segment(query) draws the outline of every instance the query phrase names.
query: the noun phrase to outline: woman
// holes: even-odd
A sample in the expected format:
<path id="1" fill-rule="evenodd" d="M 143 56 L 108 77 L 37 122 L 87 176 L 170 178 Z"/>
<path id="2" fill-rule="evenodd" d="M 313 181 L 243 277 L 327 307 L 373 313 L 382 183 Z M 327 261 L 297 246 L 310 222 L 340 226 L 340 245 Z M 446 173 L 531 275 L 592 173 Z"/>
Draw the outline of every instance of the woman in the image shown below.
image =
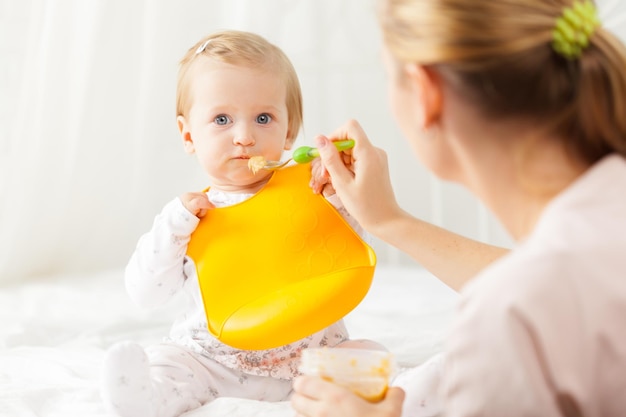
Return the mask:
<path id="1" fill-rule="evenodd" d="M 458 286 L 475 272 L 480 271 L 463 289 L 455 324 L 446 344 L 446 364 L 439 393 L 446 416 L 622 416 L 626 409 L 626 279 L 626 71 L 625 46 L 599 24 L 594 3 L 566 0 L 464 1 L 452 0 L 383 0 L 379 13 L 385 45 L 391 103 L 396 119 L 420 161 L 441 178 L 463 184 L 492 210 L 519 245 L 504 257 L 500 251 L 435 231 L 399 208 L 391 190 L 385 152 L 372 146 L 358 124 L 352 120 L 328 138 L 317 137 L 322 162 L 347 209 L 368 231 L 419 259 L 433 261 L 425 265 L 449 283 L 440 253 L 450 243 L 464 255 L 451 263 L 456 272 L 469 265 Z M 402 409 L 404 392 L 392 387 L 384 401 L 373 405 L 330 383 L 310 377 L 296 379 L 292 405 L 301 416 L 409 416 L 416 410 Z M 350 137 L 357 139 L 350 164 L 345 165 L 328 141 Z M 433 230 L 435 242 L 430 248 L 420 231 Z"/>

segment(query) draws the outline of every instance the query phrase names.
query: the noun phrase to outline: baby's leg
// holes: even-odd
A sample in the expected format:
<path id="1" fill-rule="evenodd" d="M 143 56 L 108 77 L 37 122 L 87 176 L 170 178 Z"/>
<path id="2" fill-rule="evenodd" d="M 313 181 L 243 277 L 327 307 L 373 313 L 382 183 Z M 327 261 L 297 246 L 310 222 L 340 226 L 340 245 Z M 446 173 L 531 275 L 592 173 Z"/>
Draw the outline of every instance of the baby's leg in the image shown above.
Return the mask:
<path id="1" fill-rule="evenodd" d="M 407 369 L 396 376 L 391 385 L 400 387 L 405 391 L 406 395 L 403 407 L 402 417 L 434 417 L 440 414 L 442 407 L 439 397 L 439 392 L 444 365 L 444 355 L 440 353 L 434 356 L 424 363 L 414 368 Z"/>
<path id="2" fill-rule="evenodd" d="M 285 401 L 289 399 L 292 393 L 292 381 L 272 377 L 247 374 L 239 370 L 231 369 L 221 366 L 222 387 L 220 387 L 220 396 L 242 398 L 253 400 L 268 402 L 274 402 Z"/>
<path id="3" fill-rule="evenodd" d="M 217 396 L 216 383 L 210 372 L 195 355 L 184 348 L 176 345 L 164 344 L 151 347 L 146 350 L 134 343 L 124 342 L 114 346 L 107 352 L 103 378 L 102 395 L 104 400 L 114 412 L 123 417 L 170 417 L 177 416 L 189 410 L 197 408 Z"/>
<path id="4" fill-rule="evenodd" d="M 336 345 L 335 348 L 342 348 L 363 349 L 376 350 L 387 351 L 387 349 L 382 345 L 378 343 L 371 340 L 365 339 L 357 339 L 355 340 L 346 340 Z"/>
<path id="5" fill-rule="evenodd" d="M 111 411 L 123 417 L 137 416 L 154 417 L 152 381 L 151 383 L 148 359 L 144 350 L 140 345 L 130 342 L 123 342 L 115 345 L 109 349 L 105 355 L 101 389 L 101 394 L 105 403 Z"/>

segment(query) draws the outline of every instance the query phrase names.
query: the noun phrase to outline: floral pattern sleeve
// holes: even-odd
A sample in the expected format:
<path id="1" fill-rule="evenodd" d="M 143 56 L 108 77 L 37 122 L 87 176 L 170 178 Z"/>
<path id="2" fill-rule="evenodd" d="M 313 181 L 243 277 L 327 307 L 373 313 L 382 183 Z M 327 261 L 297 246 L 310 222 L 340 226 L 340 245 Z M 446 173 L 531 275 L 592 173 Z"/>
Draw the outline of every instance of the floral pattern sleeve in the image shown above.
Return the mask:
<path id="1" fill-rule="evenodd" d="M 125 271 L 125 277 L 127 290 L 132 300 L 139 306 L 145 308 L 153 308 L 166 302 L 182 288 L 186 279 L 185 268 L 187 247 L 191 234 L 199 224 L 199 219 L 187 210 L 177 197 L 165 206 L 160 214 L 156 216 L 150 231 L 141 237 Z"/>

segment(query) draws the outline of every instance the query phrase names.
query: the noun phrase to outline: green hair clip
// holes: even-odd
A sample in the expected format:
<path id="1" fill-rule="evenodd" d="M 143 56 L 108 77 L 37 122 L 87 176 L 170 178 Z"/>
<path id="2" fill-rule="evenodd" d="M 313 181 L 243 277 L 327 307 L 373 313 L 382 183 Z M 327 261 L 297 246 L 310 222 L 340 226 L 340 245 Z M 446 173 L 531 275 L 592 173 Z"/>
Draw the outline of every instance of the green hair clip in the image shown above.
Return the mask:
<path id="1" fill-rule="evenodd" d="M 593 2 L 589 0 L 583 1 L 575 1 L 571 7 L 564 8 L 562 15 L 556 20 L 556 24 L 553 33 L 553 39 L 552 46 L 555 51 L 564 57 L 571 60 L 579 58 L 583 50 L 588 46 L 590 37 L 600 24 L 597 14 L 597 9 Z"/>

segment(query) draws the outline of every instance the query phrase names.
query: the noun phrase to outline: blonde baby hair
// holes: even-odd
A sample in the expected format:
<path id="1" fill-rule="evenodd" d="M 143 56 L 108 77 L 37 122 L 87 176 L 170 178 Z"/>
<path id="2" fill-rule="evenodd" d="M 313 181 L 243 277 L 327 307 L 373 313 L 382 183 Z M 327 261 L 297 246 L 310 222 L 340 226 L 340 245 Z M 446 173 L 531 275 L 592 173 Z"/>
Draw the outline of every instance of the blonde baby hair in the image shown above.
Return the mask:
<path id="1" fill-rule="evenodd" d="M 554 48 L 554 33 L 558 20 L 576 3 L 571 0 L 432 0 L 380 0 L 379 19 L 385 44 L 398 63 L 417 63 L 435 68 L 444 79 L 487 117 L 528 119 L 563 139 L 567 150 L 575 156 L 591 163 L 612 152 L 626 155 L 626 48 L 617 38 L 599 25 L 591 32 L 583 51 L 573 59 L 566 57 Z"/>
<path id="2" fill-rule="evenodd" d="M 181 60 L 178 75 L 176 95 L 176 115 L 186 117 L 189 110 L 190 102 L 189 98 L 190 70 L 198 59 L 211 59 L 230 64 L 252 68 L 264 68 L 283 76 L 286 84 L 286 104 L 288 111 L 288 123 L 289 139 L 294 141 L 300 130 L 303 119 L 303 109 L 301 87 L 295 70 L 291 62 L 282 50 L 257 34 L 243 31 L 227 30 L 217 32 L 203 38 L 190 48 Z"/>

